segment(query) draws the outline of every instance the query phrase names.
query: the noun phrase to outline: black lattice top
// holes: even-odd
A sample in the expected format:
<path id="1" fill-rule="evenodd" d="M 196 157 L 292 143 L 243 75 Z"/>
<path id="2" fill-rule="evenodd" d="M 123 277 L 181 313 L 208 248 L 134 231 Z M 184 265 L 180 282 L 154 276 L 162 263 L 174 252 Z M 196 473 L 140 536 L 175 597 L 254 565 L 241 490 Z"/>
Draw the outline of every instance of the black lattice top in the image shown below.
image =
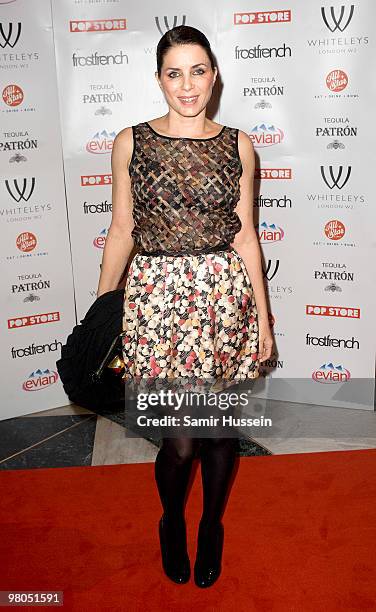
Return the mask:
<path id="1" fill-rule="evenodd" d="M 241 228 L 240 217 L 233 211 L 240 197 L 239 179 L 243 171 L 238 150 L 238 129 L 224 126 L 218 135 L 210 138 L 200 139 L 167 136 L 157 133 L 146 121 L 132 126 L 134 147 L 129 169 L 133 202 L 133 216 L 135 226 L 131 232 L 136 246 L 149 251 L 160 249 L 177 252 L 192 249 L 201 249 L 233 241 L 234 236 Z"/>

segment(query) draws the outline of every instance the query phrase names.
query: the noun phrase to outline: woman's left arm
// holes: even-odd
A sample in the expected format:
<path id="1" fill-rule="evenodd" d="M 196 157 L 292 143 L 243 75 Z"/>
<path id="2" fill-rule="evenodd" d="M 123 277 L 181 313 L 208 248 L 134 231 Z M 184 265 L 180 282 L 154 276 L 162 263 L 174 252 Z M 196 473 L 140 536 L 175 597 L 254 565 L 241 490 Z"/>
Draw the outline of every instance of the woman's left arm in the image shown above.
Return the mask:
<path id="1" fill-rule="evenodd" d="M 258 315 L 259 335 L 259 359 L 261 363 L 271 356 L 273 340 L 270 330 L 262 268 L 260 247 L 253 220 L 253 188 L 255 164 L 255 156 L 252 142 L 246 133 L 239 130 L 238 148 L 243 170 L 240 180 L 240 198 L 235 209 L 241 221 L 242 226 L 240 230 L 235 236 L 231 245 L 238 253 L 243 260 L 250 278 L 255 298 Z"/>

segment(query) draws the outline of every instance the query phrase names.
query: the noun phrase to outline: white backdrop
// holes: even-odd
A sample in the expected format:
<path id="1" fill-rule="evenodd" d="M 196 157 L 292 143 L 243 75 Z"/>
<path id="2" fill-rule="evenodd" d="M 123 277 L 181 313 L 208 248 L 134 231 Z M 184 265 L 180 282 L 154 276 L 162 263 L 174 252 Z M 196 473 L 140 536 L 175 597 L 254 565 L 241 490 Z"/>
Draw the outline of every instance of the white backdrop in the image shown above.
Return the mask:
<path id="1" fill-rule="evenodd" d="M 74 298 L 79 321 L 95 298 L 101 258 L 111 217 L 111 148 L 114 137 L 122 128 L 164 114 L 168 109 L 154 76 L 156 68 L 155 51 L 159 38 L 168 28 L 184 23 L 201 29 L 208 36 L 219 65 L 219 104 L 212 119 L 244 130 L 252 139 L 257 156 L 254 205 L 255 219 L 262 249 L 270 315 L 276 347 L 255 386 L 255 396 L 369 409 L 373 409 L 375 360 L 373 314 L 376 305 L 373 267 L 375 214 L 371 197 L 372 171 L 375 163 L 370 119 L 375 90 L 375 39 L 369 27 L 376 15 L 376 6 L 370 1 L 327 3 L 316 0 L 309 3 L 254 1 L 191 3 L 164 1 L 157 7 L 149 0 L 138 6 L 126 0 L 51 0 L 0 1 L 1 24 L 0 43 L 2 92 L 1 219 L 5 230 L 1 248 L 7 288 L 3 298 L 7 322 L 3 327 L 3 394 L 5 398 L 0 418 L 67 404 L 54 364 L 59 349 L 74 323 Z M 37 149 L 9 150 L 8 142 L 21 142 L 37 140 Z M 21 189 L 25 178 L 26 196 L 17 203 L 17 186 Z M 49 317 L 37 322 L 31 317 L 48 313 Z M 61 137 L 66 194 L 64 190 L 61 157 Z M 24 202 L 34 178 L 34 193 Z M 10 159 L 17 153 L 27 159 L 20 161 Z"/>

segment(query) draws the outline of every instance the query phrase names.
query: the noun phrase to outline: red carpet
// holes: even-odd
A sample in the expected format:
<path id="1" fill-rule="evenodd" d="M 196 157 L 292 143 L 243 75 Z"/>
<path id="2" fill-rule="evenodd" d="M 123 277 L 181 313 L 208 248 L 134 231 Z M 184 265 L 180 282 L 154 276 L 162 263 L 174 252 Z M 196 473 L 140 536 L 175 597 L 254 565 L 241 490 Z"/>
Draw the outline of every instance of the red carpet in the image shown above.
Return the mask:
<path id="1" fill-rule="evenodd" d="M 222 576 L 214 586 L 206 590 L 197 588 L 192 581 L 185 585 L 176 585 L 162 574 L 157 529 L 161 508 L 155 484 L 153 464 L 12 471 L 0 473 L 1 493 L 0 513 L 2 529 L 0 548 L 1 557 L 0 590 L 64 590 L 64 610 L 127 612 L 157 610 L 195 611 L 285 612 L 376 610 L 375 546 L 376 542 L 376 450 L 362 450 L 245 458 L 240 458 L 238 471 L 224 517 L 225 541 Z M 193 566 L 195 550 L 195 536 L 201 508 L 201 475 L 198 467 L 187 505 L 189 548 Z"/>

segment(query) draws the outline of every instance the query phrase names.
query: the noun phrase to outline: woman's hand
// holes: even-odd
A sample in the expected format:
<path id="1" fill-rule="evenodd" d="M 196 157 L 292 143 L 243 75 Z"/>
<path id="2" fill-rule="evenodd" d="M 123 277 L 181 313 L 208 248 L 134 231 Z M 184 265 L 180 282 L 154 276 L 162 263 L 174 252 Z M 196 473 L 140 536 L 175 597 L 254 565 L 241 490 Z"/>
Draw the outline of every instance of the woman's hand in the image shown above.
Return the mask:
<path id="1" fill-rule="evenodd" d="M 259 335 L 259 354 L 258 352 L 259 361 L 262 362 L 270 358 L 272 351 L 273 344 L 273 340 L 270 329 L 269 323 L 267 319 L 263 319 L 258 321 Z"/>

